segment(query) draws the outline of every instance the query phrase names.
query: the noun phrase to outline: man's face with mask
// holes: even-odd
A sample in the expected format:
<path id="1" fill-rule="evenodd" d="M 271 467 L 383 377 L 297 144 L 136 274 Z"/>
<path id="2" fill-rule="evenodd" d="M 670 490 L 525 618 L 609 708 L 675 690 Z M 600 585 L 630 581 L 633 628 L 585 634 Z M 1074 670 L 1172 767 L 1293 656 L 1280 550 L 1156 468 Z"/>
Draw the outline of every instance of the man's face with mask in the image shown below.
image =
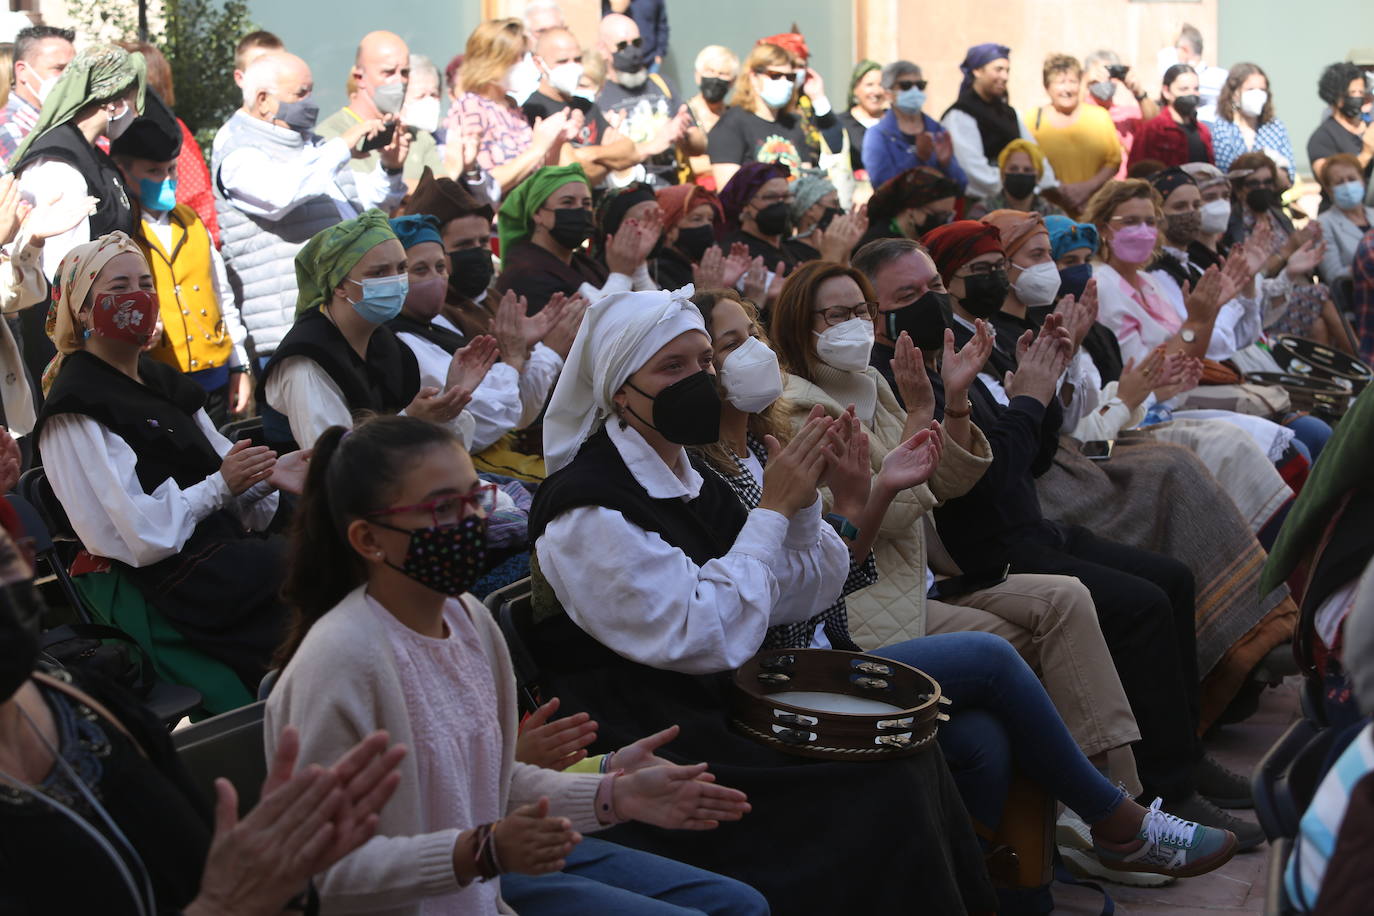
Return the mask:
<path id="1" fill-rule="evenodd" d="M 42 103 L 76 54 L 73 44 L 60 37 L 48 37 L 40 40 L 24 57 L 14 62 L 14 75 L 16 90 L 22 90 L 29 96 L 26 100 L 40 108 Z"/>
<path id="2" fill-rule="evenodd" d="M 368 34 L 360 45 L 353 72 L 358 94 L 366 96 L 380 115 L 399 113 L 405 101 L 406 85 L 409 75 L 409 48 L 396 36 L 383 32 Z"/>
<path id="3" fill-rule="evenodd" d="M 613 14 L 603 19 L 600 40 L 601 52 L 609 60 L 608 77 L 625 88 L 636 89 L 644 84 L 648 77 L 648 61 L 644 58 L 643 42 L 638 25 L 627 16 Z"/>

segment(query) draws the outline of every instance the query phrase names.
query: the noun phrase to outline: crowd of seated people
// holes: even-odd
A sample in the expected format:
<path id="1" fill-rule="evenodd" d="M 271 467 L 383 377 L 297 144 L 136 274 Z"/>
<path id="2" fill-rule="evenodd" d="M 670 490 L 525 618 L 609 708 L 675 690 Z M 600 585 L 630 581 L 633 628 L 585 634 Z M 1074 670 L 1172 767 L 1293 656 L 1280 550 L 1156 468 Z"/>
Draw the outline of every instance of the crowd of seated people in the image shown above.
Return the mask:
<path id="1" fill-rule="evenodd" d="M 1171 67 L 1145 78 L 1109 49 L 1045 59 L 1041 104 L 1014 108 L 1007 89 L 1013 50 L 993 41 L 969 47 L 956 75 L 909 60 L 858 62 L 838 111 L 798 27 L 742 45 L 701 48 L 689 88 L 662 74 L 669 33 L 665 3 L 609 3 L 594 36 L 574 33 L 555 0 L 529 0 L 523 16 L 482 21 L 444 72 L 388 30 L 360 36 L 343 109 L 321 120 L 311 65 L 268 31 L 238 41 L 234 75 L 242 100 L 203 155 L 177 111 L 168 63 L 154 45 L 77 44 L 73 32 L 39 25 L 18 33 L 11 100 L 0 112 L 0 489 L 0 812 L 1 911 L 272 914 L 291 907 L 362 913 L 811 913 L 909 909 L 913 885 L 931 912 L 1043 912 L 1049 886 L 1007 869 L 1003 830 L 1057 821 L 1065 859 L 1078 874 L 1149 887 L 1206 873 L 1263 844 L 1248 780 L 1208 752 L 1208 730 L 1252 712 L 1257 674 L 1288 650 L 1307 608 L 1293 569 L 1348 486 L 1364 406 L 1299 410 L 1278 336 L 1305 338 L 1357 372 L 1374 353 L 1374 208 L 1369 207 L 1371 85 L 1357 66 L 1333 63 L 1318 80 L 1329 114 L 1307 145 L 1323 202 L 1319 215 L 1293 205 L 1299 166 L 1259 65 L 1206 66 L 1198 30 L 1184 26 Z M 949 702 L 931 742 L 908 754 L 821 760 L 732 724 L 731 676 L 763 650 L 843 650 L 925 671 Z M 243 813 L 227 780 L 205 799 L 159 726 L 108 670 L 72 662 L 54 672 L 40 633 L 55 624 L 26 549 L 25 523 L 63 527 L 62 579 L 99 622 L 127 630 L 165 677 L 202 692 L 197 717 L 234 710 L 261 692 L 267 778 L 259 802 Z M 1360 881 L 1329 834 L 1369 805 L 1367 730 L 1304 829 L 1311 858 L 1289 871 L 1289 896 Z M 944 113 L 926 109 L 930 81 L 956 97 Z M 1359 666 L 1326 626 L 1338 672 Z M 86 881 L 53 882 L 56 857 Z"/>

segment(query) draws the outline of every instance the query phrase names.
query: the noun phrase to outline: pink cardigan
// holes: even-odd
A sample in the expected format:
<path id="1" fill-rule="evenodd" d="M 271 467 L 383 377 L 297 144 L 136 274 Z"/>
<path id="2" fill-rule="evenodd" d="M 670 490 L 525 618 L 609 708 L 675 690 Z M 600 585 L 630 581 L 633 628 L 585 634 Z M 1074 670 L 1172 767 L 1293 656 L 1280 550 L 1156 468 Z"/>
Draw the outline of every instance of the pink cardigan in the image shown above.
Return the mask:
<path id="1" fill-rule="evenodd" d="M 411 749 L 400 765 L 401 781 L 396 793 L 381 813 L 378 832 L 370 841 L 316 879 L 325 913 L 367 913 L 382 916 L 418 916 L 423 899 L 461 890 L 452 869 L 452 852 L 460 831 L 457 827 L 417 836 L 426 800 L 419 796 L 416 755 L 426 751 L 415 747 L 398 672 L 384 625 L 368 605 L 361 585 L 313 626 L 273 690 L 266 707 L 265 731 L 267 760 L 271 761 L 281 729 L 291 723 L 301 731 L 300 765 L 330 765 L 358 741 L 378 729 L 386 729 L 393 740 Z M 514 674 L 503 638 L 489 612 L 471 596 L 462 597 L 475 624 L 490 664 L 504 727 L 504 758 L 501 791 L 505 811 L 548 797 L 552 813 L 569 818 L 584 835 L 601 829 L 593 806 L 601 775 L 560 773 L 516 762 L 514 756 L 518 719 Z M 503 904 L 502 913 L 514 912 Z"/>

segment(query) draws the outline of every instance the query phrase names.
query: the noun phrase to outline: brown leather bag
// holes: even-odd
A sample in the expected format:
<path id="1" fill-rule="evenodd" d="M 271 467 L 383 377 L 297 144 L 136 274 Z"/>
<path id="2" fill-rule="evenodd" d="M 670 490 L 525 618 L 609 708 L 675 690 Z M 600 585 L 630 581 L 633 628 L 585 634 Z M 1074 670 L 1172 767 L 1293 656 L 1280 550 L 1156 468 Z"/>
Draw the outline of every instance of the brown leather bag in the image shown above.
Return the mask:
<path id="1" fill-rule="evenodd" d="M 1016 770 L 1012 776 L 1000 826 L 995 832 L 975 822 L 975 831 L 989 843 L 990 850 L 986 858 L 987 868 L 996 886 L 1025 889 L 1041 887 L 1050 883 L 1053 877 L 1056 811 L 1055 800 L 1040 786 Z"/>

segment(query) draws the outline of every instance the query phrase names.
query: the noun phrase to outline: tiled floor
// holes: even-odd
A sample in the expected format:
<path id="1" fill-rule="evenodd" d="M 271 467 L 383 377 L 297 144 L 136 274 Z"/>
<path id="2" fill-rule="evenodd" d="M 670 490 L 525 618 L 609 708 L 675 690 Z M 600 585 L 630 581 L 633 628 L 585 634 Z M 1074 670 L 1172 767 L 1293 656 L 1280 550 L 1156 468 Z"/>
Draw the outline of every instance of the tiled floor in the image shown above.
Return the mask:
<path id="1" fill-rule="evenodd" d="M 1263 844 L 1256 850 L 1238 855 L 1224 867 L 1206 875 L 1177 881 L 1163 888 L 1144 889 L 1104 884 L 1116 902 L 1118 914 L 1169 914 L 1173 916 L 1200 916 L 1204 914 L 1260 914 L 1264 912 L 1268 846 Z M 1240 725 L 1226 727 L 1208 741 L 1208 747 L 1222 762 L 1237 772 L 1248 773 L 1298 714 L 1296 680 L 1266 691 L 1257 714 Z M 1080 889 L 1055 885 L 1056 913 L 1065 916 L 1096 916 L 1101 910 L 1101 896 Z M 1239 816 L 1253 819 L 1253 812 L 1236 812 Z"/>

